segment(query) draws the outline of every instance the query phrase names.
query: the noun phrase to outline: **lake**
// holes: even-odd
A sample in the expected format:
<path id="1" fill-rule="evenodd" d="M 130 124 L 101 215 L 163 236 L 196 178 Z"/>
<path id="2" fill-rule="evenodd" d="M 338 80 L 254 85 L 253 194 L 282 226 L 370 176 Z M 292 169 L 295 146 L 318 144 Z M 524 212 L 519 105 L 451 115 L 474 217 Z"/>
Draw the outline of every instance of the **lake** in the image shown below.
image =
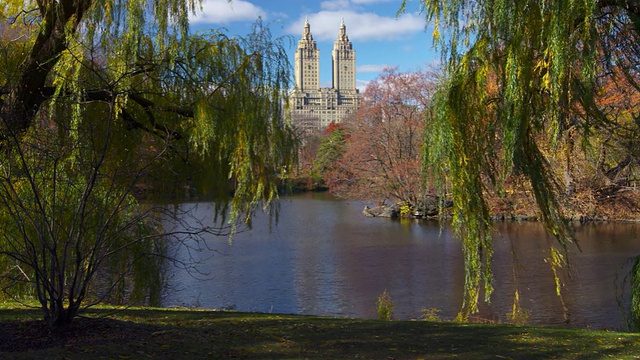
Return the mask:
<path id="1" fill-rule="evenodd" d="M 281 198 L 279 223 L 271 225 L 268 215 L 260 214 L 255 218 L 252 229 L 235 235 L 231 243 L 226 236 L 207 236 L 202 251 L 188 251 L 186 246 L 170 249 L 186 262 L 198 262 L 196 272 L 172 266 L 168 269 L 169 288 L 162 305 L 272 313 L 320 315 L 365 318 L 377 318 L 376 300 L 386 289 L 395 304 L 394 318 L 415 319 L 420 317 L 422 308 L 437 309 L 442 319 L 453 319 L 459 310 L 462 299 L 464 276 L 461 246 L 448 227 L 433 221 L 368 218 L 362 214 L 364 203 L 341 201 L 321 192 Z M 494 293 L 489 304 L 482 304 L 478 319 L 506 322 L 505 315 L 511 311 L 516 289 L 519 294 L 521 307 L 529 314 L 528 324 L 620 330 L 625 329 L 625 306 L 619 306 L 617 295 L 630 266 L 627 259 L 640 253 L 640 225 L 631 223 L 590 224 L 577 226 L 576 233 L 582 251 L 571 248 L 569 277 L 564 278 L 563 298 L 556 296 L 553 274 L 548 262 L 549 247 L 555 240 L 547 235 L 539 223 L 522 223 L 497 223 L 494 241 Z M 186 203 L 179 206 L 195 218 L 211 223 L 214 205 L 210 203 Z"/>

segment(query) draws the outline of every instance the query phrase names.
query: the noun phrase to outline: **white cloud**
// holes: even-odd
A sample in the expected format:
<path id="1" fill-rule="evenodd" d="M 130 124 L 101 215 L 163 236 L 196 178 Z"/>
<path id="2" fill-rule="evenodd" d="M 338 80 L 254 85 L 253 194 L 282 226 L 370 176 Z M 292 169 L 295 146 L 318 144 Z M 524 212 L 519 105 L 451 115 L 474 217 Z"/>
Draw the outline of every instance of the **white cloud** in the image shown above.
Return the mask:
<path id="1" fill-rule="evenodd" d="M 389 68 L 393 66 L 386 64 L 366 64 L 364 65 L 358 65 L 356 71 L 359 73 L 365 73 L 372 72 L 376 73 L 380 72 L 386 68 Z"/>
<path id="2" fill-rule="evenodd" d="M 332 11 L 339 10 L 345 10 L 351 8 L 351 4 L 350 0 L 330 0 L 326 1 L 322 1 L 320 4 L 321 9 Z"/>
<path id="3" fill-rule="evenodd" d="M 325 0 L 320 3 L 320 8 L 327 10 L 341 10 L 352 9 L 359 5 L 366 5 L 378 3 L 398 1 L 396 0 Z M 399 3 L 398 6 L 399 9 Z"/>
<path id="4" fill-rule="evenodd" d="M 383 40 L 389 40 L 400 39 L 424 30 L 425 24 L 424 19 L 418 14 L 404 14 L 399 17 L 386 17 L 378 15 L 374 13 L 358 13 L 350 10 L 330 11 L 323 10 L 317 13 L 307 15 L 311 28 L 311 32 L 315 39 L 321 41 L 332 41 L 336 39 L 342 18 L 347 26 L 347 33 L 352 41 Z M 304 26 L 305 16 L 303 16 L 286 29 L 289 33 L 296 34 L 301 34 Z"/>
<path id="5" fill-rule="evenodd" d="M 356 79 L 356 88 L 360 90 L 360 92 L 364 92 L 364 91 L 370 82 L 371 81 L 363 80 Z"/>
<path id="6" fill-rule="evenodd" d="M 261 8 L 247 1 L 241 0 L 234 0 L 230 2 L 227 0 L 204 0 L 202 4 L 202 10 L 195 15 L 190 16 L 190 22 L 193 24 L 222 24 L 240 21 L 254 21 L 259 17 L 266 18 L 266 12 Z"/>
<path id="7" fill-rule="evenodd" d="M 384 2 L 392 2 L 396 1 L 397 2 L 396 0 L 350 0 L 355 4 L 370 4 Z"/>

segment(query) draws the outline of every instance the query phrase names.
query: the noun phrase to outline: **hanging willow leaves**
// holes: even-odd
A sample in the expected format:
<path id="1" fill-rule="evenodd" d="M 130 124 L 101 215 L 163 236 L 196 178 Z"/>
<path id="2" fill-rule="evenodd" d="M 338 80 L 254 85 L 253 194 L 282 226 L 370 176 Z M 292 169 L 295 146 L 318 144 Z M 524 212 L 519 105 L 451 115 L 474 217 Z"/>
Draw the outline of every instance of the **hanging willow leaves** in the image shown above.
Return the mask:
<path id="1" fill-rule="evenodd" d="M 465 291 L 462 318 L 476 311 L 480 288 L 483 284 L 487 299 L 491 292 L 491 221 L 486 202 L 486 193 L 490 190 L 501 194 L 506 178 L 520 176 L 528 180 L 542 219 L 549 232 L 557 238 L 565 260 L 569 246 L 574 240 L 558 204 L 562 187 L 556 179 L 548 157 L 571 134 L 580 134 L 586 148 L 596 129 L 604 127 L 611 122 L 596 98 L 600 84 L 613 73 L 613 67 L 628 75 L 626 80 L 638 91 L 639 29 L 635 20 L 640 14 L 640 2 L 608 0 L 529 1 L 519 2 L 504 0 L 491 1 L 425 0 L 420 3 L 427 21 L 434 27 L 433 39 L 442 56 L 448 79 L 437 95 L 434 105 L 434 118 L 427 126 L 425 137 L 425 171 L 443 191 L 449 181 L 454 204 L 454 225 L 458 236 L 462 239 L 465 256 Z M 401 11 L 406 10 L 407 1 L 402 1 Z"/>
<path id="2" fill-rule="evenodd" d="M 277 195 L 278 174 L 294 160 L 294 141 L 283 114 L 290 77 L 289 65 L 282 39 L 273 39 L 268 29 L 258 20 L 248 37 L 229 37 L 218 31 L 195 34 L 189 33 L 188 18 L 201 2 L 188 0 L 110 0 L 54 1 L 8 0 L 0 6 L 0 61 L 0 199 L 6 211 L 0 215 L 0 283 L 10 296 L 35 295 L 51 327 L 65 325 L 84 307 L 101 301 L 154 303 L 159 300 L 167 241 L 179 241 L 179 234 L 198 239 L 199 234 L 217 229 L 187 227 L 179 230 L 167 224 L 167 219 L 180 220 L 166 208 L 140 199 L 177 198 L 194 191 L 208 195 L 219 204 L 217 214 L 226 215 L 229 207 L 232 225 L 238 219 L 248 222 L 255 209 L 272 205 Z"/>

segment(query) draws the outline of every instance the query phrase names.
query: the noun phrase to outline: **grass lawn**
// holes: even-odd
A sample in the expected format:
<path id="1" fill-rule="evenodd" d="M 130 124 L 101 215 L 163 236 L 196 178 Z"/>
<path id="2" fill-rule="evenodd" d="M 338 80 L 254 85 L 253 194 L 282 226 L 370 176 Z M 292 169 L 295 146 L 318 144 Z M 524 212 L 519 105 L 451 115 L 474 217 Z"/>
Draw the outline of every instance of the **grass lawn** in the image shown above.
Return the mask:
<path id="1" fill-rule="evenodd" d="M 640 335 L 628 333 L 487 324 L 468 324 L 448 322 L 387 321 L 212 311 L 137 308 L 122 310 L 103 308 L 89 311 L 61 333 L 51 333 L 40 318 L 40 311 L 6 306 L 0 309 L 0 359 L 279 359 L 571 359 L 640 359 Z"/>

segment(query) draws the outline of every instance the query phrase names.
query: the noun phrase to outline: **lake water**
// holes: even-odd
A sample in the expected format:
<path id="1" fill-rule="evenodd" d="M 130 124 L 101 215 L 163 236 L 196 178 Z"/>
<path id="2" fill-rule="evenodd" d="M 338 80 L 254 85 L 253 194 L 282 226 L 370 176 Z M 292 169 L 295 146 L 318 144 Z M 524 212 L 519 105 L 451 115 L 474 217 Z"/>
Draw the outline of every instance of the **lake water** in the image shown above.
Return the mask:
<path id="1" fill-rule="evenodd" d="M 325 194 L 309 193 L 282 199 L 279 223 L 270 227 L 268 216 L 261 214 L 256 217 L 252 230 L 237 234 L 230 243 L 226 237 L 208 236 L 203 252 L 187 251 L 187 247 L 173 249 L 185 261 L 198 261 L 197 273 L 172 266 L 168 271 L 170 289 L 162 305 L 263 312 L 322 315 L 365 318 L 377 318 L 376 300 L 386 289 L 395 304 L 394 317 L 400 319 L 419 319 L 422 308 L 436 308 L 443 319 L 452 319 L 460 309 L 464 277 L 461 246 L 448 227 L 429 221 L 404 221 L 364 217 L 361 212 L 365 204 L 337 200 Z M 572 247 L 570 254 L 571 276 L 565 279 L 562 299 L 556 296 L 552 271 L 546 260 L 549 256 L 549 244 L 554 242 L 537 223 L 499 223 L 494 242 L 494 292 L 489 305 L 482 304 L 478 318 L 504 322 L 512 307 L 515 290 L 519 292 L 521 306 L 529 315 L 528 324 L 622 330 L 626 328 L 624 317 L 625 309 L 619 306 L 616 295 L 629 268 L 628 258 L 640 254 L 640 225 L 622 223 L 581 225 L 576 234 L 583 252 Z M 180 205 L 196 218 L 212 219 L 213 203 L 190 203 Z"/>

